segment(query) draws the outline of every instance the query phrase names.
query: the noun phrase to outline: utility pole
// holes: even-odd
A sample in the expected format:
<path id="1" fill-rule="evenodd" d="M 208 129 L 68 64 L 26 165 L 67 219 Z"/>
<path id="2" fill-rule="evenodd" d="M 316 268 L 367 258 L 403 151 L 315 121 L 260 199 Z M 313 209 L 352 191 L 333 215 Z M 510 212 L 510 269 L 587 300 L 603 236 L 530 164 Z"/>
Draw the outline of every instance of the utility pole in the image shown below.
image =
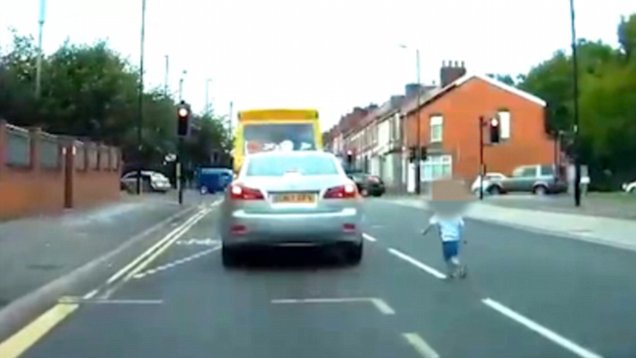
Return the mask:
<path id="1" fill-rule="evenodd" d="M 38 34 L 38 53 L 36 65 L 36 74 L 35 95 L 36 99 L 39 99 L 41 94 L 41 81 L 42 71 L 43 49 L 43 28 L 45 21 L 46 4 L 46 0 L 40 0 L 39 11 L 39 18 L 38 23 L 39 27 Z"/>
<path id="2" fill-rule="evenodd" d="M 421 139 L 421 111 L 420 111 L 422 92 L 421 78 L 420 61 L 420 52 L 419 47 L 416 51 L 416 59 L 417 81 L 417 95 L 416 118 L 417 122 L 416 126 L 417 144 L 416 158 L 415 171 L 415 191 L 417 195 L 421 194 L 421 173 L 420 169 L 421 165 L 421 150 L 422 146 Z"/>
<path id="3" fill-rule="evenodd" d="M 185 70 L 183 70 L 179 82 L 179 101 L 183 101 L 183 89 L 184 77 L 187 73 L 187 71 Z"/>
<path id="4" fill-rule="evenodd" d="M 146 0 L 142 0 L 142 12 L 140 42 L 140 54 L 139 77 L 138 104 L 138 110 L 137 133 L 138 155 L 137 177 L 136 184 L 137 194 L 141 196 L 142 189 L 141 185 L 142 181 L 142 162 L 143 164 L 142 155 L 142 138 L 143 112 L 144 76 L 144 59 L 145 37 L 145 26 L 146 4 Z"/>
<path id="5" fill-rule="evenodd" d="M 575 175 L 574 182 L 574 196 L 575 206 L 578 207 L 581 205 L 581 186 L 580 188 L 581 176 L 580 149 L 579 116 L 579 104 L 578 71 L 577 48 L 577 42 L 575 22 L 575 15 L 574 0 L 570 0 L 571 39 L 572 53 L 573 90 L 574 108 L 574 126 L 573 130 L 574 138 L 574 146 L 573 144 L 574 154 Z"/>
<path id="6" fill-rule="evenodd" d="M 232 137 L 233 125 L 233 101 L 230 101 L 229 104 L 228 126 L 230 137 Z"/>
<path id="7" fill-rule="evenodd" d="M 165 55 L 165 64 L 164 83 L 164 95 L 167 97 L 169 94 L 169 55 Z"/>
<path id="8" fill-rule="evenodd" d="M 484 165 L 484 132 L 485 124 L 484 117 L 480 116 L 478 121 L 479 129 L 479 178 L 480 182 L 479 195 L 479 200 L 483 200 L 484 195 L 483 184 L 485 170 Z"/>

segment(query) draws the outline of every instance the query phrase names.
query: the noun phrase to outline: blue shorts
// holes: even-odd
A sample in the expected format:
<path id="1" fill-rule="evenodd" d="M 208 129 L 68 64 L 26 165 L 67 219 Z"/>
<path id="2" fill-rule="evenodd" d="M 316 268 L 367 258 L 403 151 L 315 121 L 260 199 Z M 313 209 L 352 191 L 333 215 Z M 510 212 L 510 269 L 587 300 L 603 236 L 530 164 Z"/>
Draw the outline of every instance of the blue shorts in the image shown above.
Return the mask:
<path id="1" fill-rule="evenodd" d="M 449 261 L 452 257 L 454 257 L 458 256 L 459 252 L 459 244 L 460 244 L 459 240 L 455 240 L 457 241 L 448 241 L 442 242 L 442 246 L 444 258 L 445 261 Z"/>

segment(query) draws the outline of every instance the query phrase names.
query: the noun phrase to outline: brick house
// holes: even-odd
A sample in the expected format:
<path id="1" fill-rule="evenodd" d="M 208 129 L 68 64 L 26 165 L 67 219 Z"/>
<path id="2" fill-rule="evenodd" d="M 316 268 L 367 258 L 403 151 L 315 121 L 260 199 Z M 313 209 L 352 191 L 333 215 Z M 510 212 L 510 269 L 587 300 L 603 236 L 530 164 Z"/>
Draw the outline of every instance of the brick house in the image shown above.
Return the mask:
<path id="1" fill-rule="evenodd" d="M 501 125 L 501 144 L 485 144 L 484 157 L 487 171 L 500 172 L 509 175 L 516 166 L 527 164 L 551 164 L 555 155 L 554 142 L 545 132 L 545 101 L 537 97 L 484 75 L 466 73 L 462 63 L 443 63 L 440 73 L 441 84 L 440 88 L 429 92 L 421 99 L 419 110 L 413 100 L 403 106 L 405 133 L 405 147 L 411 147 L 417 143 L 416 120 L 420 119 L 420 143 L 427 147 L 427 160 L 421 164 L 421 177 L 423 184 L 442 177 L 456 176 L 470 182 L 479 174 L 479 117 L 483 116 L 488 120 L 495 117 L 499 118 Z M 414 165 L 404 164 L 410 167 L 409 182 L 414 179 Z"/>

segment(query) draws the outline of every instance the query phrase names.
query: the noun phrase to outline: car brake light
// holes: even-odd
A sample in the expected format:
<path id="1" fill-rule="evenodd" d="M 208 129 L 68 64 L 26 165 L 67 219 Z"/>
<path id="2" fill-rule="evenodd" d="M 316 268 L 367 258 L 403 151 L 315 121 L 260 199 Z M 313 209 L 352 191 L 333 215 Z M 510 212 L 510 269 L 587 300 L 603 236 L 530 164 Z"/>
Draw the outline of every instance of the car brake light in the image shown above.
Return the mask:
<path id="1" fill-rule="evenodd" d="M 231 199 L 236 200 L 263 200 L 264 197 L 261 191 L 257 189 L 251 188 L 238 184 L 233 184 L 230 189 Z"/>
<path id="2" fill-rule="evenodd" d="M 341 186 L 333 187 L 327 190 L 324 195 L 324 199 L 347 199 L 356 198 L 358 193 L 355 185 L 350 184 L 346 184 Z"/>

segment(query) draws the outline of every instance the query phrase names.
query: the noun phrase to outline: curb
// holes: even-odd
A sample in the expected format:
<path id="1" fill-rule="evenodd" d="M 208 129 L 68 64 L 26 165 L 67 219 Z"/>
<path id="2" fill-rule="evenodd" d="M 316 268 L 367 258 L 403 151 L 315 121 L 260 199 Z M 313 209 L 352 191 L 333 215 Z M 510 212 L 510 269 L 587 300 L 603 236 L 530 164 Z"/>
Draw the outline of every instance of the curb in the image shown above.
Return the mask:
<path id="1" fill-rule="evenodd" d="M 92 260 L 64 275 L 11 302 L 0 310 L 0 342 L 7 339 L 40 314 L 58 302 L 59 298 L 65 295 L 74 288 L 91 279 L 91 276 L 99 272 L 108 261 L 112 260 L 123 253 L 129 248 L 156 232 L 169 225 L 172 221 L 179 219 L 198 208 L 198 204 L 183 209 L 137 234 L 133 236 L 110 251 L 97 258 Z"/>
<path id="2" fill-rule="evenodd" d="M 503 220 L 479 218 L 470 216 L 467 216 L 468 219 L 491 224 L 499 225 L 530 232 L 538 234 L 543 234 L 568 239 L 572 239 L 594 244 L 632 251 L 636 251 L 636 245 L 627 245 L 611 241 L 594 236 L 567 233 L 546 229 L 537 228 L 521 224 L 511 223 Z M 424 202 L 417 203 L 402 199 L 398 199 L 400 200 L 388 201 L 392 204 L 411 207 L 424 210 L 430 210 Z"/>

